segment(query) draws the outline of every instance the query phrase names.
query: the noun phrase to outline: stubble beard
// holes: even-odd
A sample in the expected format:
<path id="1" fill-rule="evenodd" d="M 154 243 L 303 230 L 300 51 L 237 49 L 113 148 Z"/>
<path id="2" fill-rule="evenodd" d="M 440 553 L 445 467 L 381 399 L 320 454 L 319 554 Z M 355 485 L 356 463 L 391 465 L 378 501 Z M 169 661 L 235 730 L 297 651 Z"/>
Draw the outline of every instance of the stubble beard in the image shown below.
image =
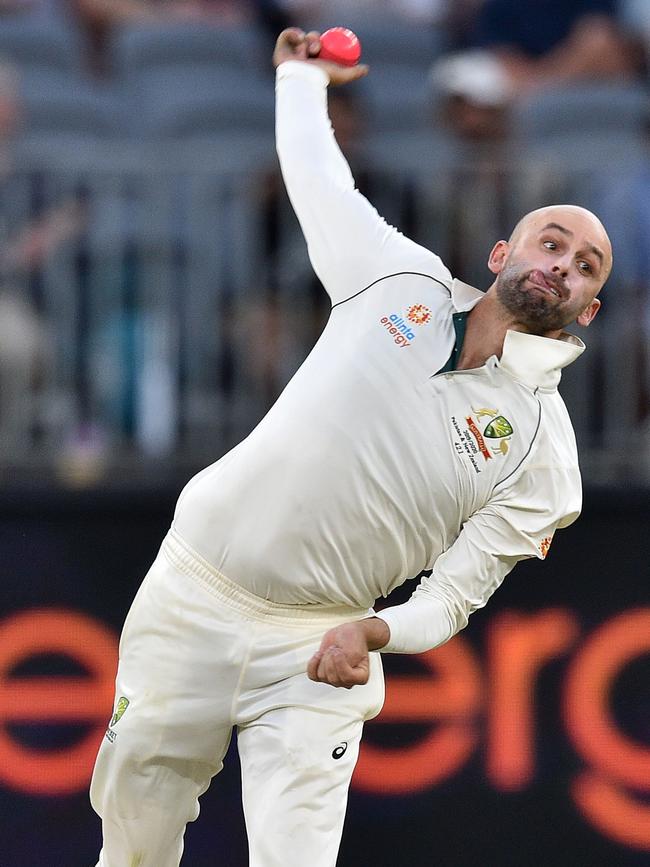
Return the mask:
<path id="1" fill-rule="evenodd" d="M 515 323 L 523 327 L 531 334 L 539 335 L 563 329 L 571 320 L 567 315 L 563 302 L 541 293 L 524 287 L 531 271 L 522 271 L 520 265 L 507 263 L 497 277 L 496 286 L 497 297 L 505 310 L 515 318 Z"/>

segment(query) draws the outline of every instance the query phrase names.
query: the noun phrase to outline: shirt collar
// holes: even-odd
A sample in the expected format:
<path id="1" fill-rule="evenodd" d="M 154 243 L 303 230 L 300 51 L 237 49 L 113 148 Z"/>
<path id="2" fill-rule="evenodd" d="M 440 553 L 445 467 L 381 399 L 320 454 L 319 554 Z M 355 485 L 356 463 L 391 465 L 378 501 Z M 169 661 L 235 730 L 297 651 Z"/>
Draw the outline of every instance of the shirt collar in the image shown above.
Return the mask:
<path id="1" fill-rule="evenodd" d="M 558 339 L 549 338 L 508 330 L 505 338 L 501 358 L 496 363 L 514 378 L 531 388 L 556 389 L 561 377 L 561 370 L 581 355 L 585 348 L 584 343 L 577 337 L 564 331 Z M 454 308 L 459 312 L 469 311 L 483 298 L 485 293 L 454 278 L 451 289 L 451 297 Z"/>
<path id="2" fill-rule="evenodd" d="M 483 298 L 485 293 L 468 284 L 464 283 L 457 279 L 453 279 L 451 289 L 451 298 L 456 311 L 461 312 L 469 311 Z"/>

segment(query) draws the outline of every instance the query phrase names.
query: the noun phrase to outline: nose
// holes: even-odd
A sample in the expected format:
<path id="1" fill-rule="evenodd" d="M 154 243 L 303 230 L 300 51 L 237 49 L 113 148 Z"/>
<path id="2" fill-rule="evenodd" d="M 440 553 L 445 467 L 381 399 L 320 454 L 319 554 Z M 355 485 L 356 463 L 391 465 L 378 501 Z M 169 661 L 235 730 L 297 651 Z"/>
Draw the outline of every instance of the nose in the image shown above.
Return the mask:
<path id="1" fill-rule="evenodd" d="M 562 278 L 566 278 L 569 272 L 569 259 L 563 259 L 561 260 L 556 260 L 551 269 L 553 273 L 562 277 Z"/>

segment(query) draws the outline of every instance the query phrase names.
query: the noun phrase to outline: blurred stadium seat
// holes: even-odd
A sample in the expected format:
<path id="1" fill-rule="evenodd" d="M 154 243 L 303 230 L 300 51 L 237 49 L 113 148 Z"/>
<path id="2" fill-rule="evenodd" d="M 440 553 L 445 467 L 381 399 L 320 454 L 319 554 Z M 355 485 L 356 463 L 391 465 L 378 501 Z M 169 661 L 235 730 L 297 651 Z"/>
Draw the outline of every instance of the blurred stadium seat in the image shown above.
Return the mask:
<path id="1" fill-rule="evenodd" d="M 125 137 L 128 128 L 126 107 L 119 93 L 107 85 L 99 85 L 68 70 L 47 70 L 43 68 L 22 68 L 19 73 L 19 94 L 21 106 L 21 120 L 17 150 L 22 159 L 32 162 L 39 161 L 46 165 L 94 165 L 103 145 L 110 147 L 110 143 Z"/>
<path id="2" fill-rule="evenodd" d="M 227 67 L 241 71 L 246 69 L 260 73 L 266 72 L 272 78 L 272 70 L 267 43 L 258 29 L 251 27 L 213 27 L 205 25 L 176 25 L 123 28 L 116 36 L 112 53 L 113 72 L 119 77 L 129 77 L 145 70 L 161 70 L 171 67 L 178 68 L 189 65 L 195 67 L 201 65 Z"/>
<path id="3" fill-rule="evenodd" d="M 212 28 L 204 26 L 123 30 L 116 39 L 113 65 L 116 79 L 128 104 L 132 132 L 145 138 L 154 137 L 158 140 L 194 138 L 238 131 L 254 138 L 257 133 L 272 135 L 274 112 L 273 81 L 267 47 L 257 30 L 246 28 Z"/>
<path id="4" fill-rule="evenodd" d="M 235 129 L 249 133 L 273 131 L 274 99 L 272 81 L 218 66 L 186 65 L 176 67 L 142 69 L 129 77 L 128 86 L 130 97 L 138 106 L 139 129 L 142 134 L 165 138 L 179 138 L 194 135 L 214 134 Z"/>
<path id="5" fill-rule="evenodd" d="M 398 174 L 429 174 L 433 172 L 442 174 L 460 163 L 462 155 L 457 142 L 443 131 L 424 127 L 417 131 L 410 131 L 407 137 L 401 130 L 378 130 L 368 136 L 364 146 L 364 153 L 372 169 L 380 171 L 388 171 Z"/>
<path id="6" fill-rule="evenodd" d="M 643 137 L 645 126 L 650 116 L 650 98 L 646 88 L 635 84 L 619 84 L 586 83 L 548 89 L 535 93 L 515 106 L 512 121 L 513 134 L 522 145 L 534 148 L 538 146 L 544 149 L 559 147 L 566 142 L 566 157 L 579 157 L 581 146 L 587 159 L 592 153 L 598 160 L 610 151 L 631 146 Z"/>
<path id="7" fill-rule="evenodd" d="M 446 48 L 446 41 L 443 31 L 432 27 L 418 26 L 397 19 L 374 24 L 366 18 L 356 23 L 349 19 L 346 25 L 357 32 L 361 40 L 363 52 L 362 60 L 371 66 L 371 74 L 359 83 L 359 89 L 368 111 L 368 123 L 370 131 L 399 130 L 407 132 L 421 128 L 429 123 L 432 110 L 432 96 L 428 81 L 428 73 L 433 62 L 439 58 Z"/>
<path id="8" fill-rule="evenodd" d="M 6 57 L 21 69 L 37 69 L 75 73 L 80 72 L 82 65 L 82 50 L 78 33 L 73 28 L 54 22 L 49 18 L 24 15 L 2 16 L 0 28 L 0 57 Z"/>
<path id="9" fill-rule="evenodd" d="M 367 109 L 369 129 L 373 131 L 393 130 L 398 131 L 403 135 L 430 125 L 434 110 L 434 102 L 428 82 L 427 69 L 407 65 L 393 66 L 377 64 L 367 78 L 359 82 L 359 91 Z"/>

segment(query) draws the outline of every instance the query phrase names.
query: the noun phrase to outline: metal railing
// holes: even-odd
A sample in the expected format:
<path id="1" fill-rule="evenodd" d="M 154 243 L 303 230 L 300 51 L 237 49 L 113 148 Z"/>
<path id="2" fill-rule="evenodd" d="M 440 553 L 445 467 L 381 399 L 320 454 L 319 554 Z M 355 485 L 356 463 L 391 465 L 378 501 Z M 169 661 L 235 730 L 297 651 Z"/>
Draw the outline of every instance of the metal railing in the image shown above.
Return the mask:
<path id="1" fill-rule="evenodd" d="M 82 168 L 23 166 L 6 178 L 0 190 L 1 291 L 0 296 L 0 469 L 6 482 L 55 474 L 68 483 L 106 483 L 181 476 L 217 458 L 255 426 L 310 349 L 328 316 L 328 302 L 311 271 L 302 235 L 287 200 L 270 150 L 268 163 L 253 170 L 223 169 L 194 160 L 112 159 Z M 524 211 L 574 192 L 587 200 L 590 178 L 562 178 L 538 165 L 483 165 L 391 170 L 358 156 L 353 169 L 363 190 L 388 220 L 439 253 L 461 279 L 486 288 L 491 277 L 483 263 L 494 241 L 506 235 Z M 585 337 L 589 351 L 564 374 L 562 389 L 576 427 L 586 478 L 598 482 L 650 479 L 650 436 L 647 416 L 647 287 L 618 285 Z"/>

